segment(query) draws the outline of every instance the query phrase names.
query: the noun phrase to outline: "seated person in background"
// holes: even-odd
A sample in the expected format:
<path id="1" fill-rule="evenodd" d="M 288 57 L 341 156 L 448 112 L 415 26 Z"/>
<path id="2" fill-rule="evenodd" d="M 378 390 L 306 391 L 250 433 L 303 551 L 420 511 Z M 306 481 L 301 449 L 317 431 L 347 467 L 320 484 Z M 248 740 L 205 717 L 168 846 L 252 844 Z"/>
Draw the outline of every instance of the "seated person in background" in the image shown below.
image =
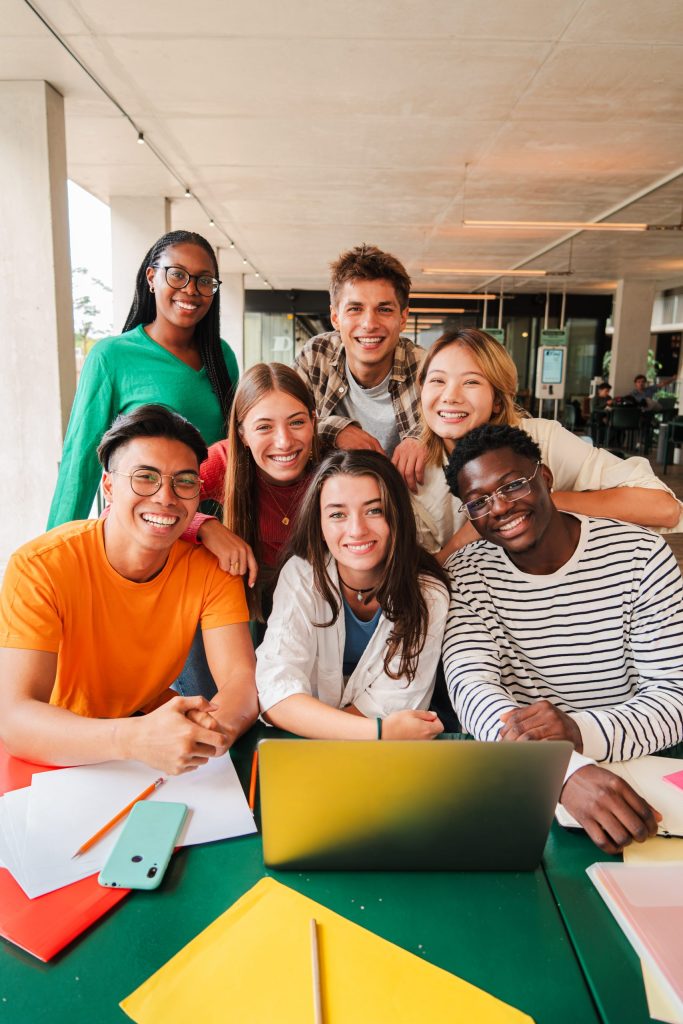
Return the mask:
<path id="1" fill-rule="evenodd" d="M 603 412 L 606 408 L 610 408 L 613 404 L 613 400 L 610 394 L 611 386 L 608 382 L 602 381 L 597 386 L 595 395 L 591 400 L 590 408 L 592 413 L 598 413 Z"/>
<path id="2" fill-rule="evenodd" d="M 419 485 L 413 501 L 418 527 L 418 539 L 443 562 L 454 551 L 478 538 L 477 532 L 459 508 L 460 502 L 450 494 L 444 475 L 444 464 L 470 431 L 485 424 L 505 424 L 521 428 L 540 446 L 543 462 L 551 469 L 555 482 L 553 501 L 558 509 L 590 515 L 608 516 L 650 527 L 683 529 L 682 507 L 668 487 L 655 477 L 647 460 L 638 456 L 624 460 L 605 450 L 592 447 L 553 420 L 529 417 L 515 404 L 517 372 L 513 361 L 501 344 L 481 330 L 468 328 L 445 333 L 430 349 L 420 372 L 423 429 L 422 439 L 429 453 L 423 484 Z"/>
<path id="3" fill-rule="evenodd" d="M 417 545 L 408 491 L 398 472 L 382 454 L 370 451 L 333 452 L 322 462 L 303 501 L 288 551 L 291 555 L 280 573 L 264 640 L 257 652 L 257 687 L 264 718 L 273 725 L 306 737 L 352 739 L 431 739 L 444 729 L 436 714 L 427 710 L 433 689 L 448 606 L 447 575 L 434 559 Z"/>
<path id="4" fill-rule="evenodd" d="M 670 747 L 683 739 L 683 581 L 673 554 L 662 538 L 644 529 L 612 520 L 559 512 L 551 500 L 552 473 L 541 461 L 540 449 L 524 431 L 504 426 L 485 426 L 463 438 L 448 463 L 447 478 L 482 540 L 459 551 L 447 562 L 453 589 L 442 658 L 451 699 L 463 727 L 479 739 L 512 741 L 568 739 L 575 750 L 560 801 L 602 849 L 613 854 L 634 839 L 640 842 L 657 830 L 656 813 L 623 781 L 591 762 L 626 760 Z"/>
<path id="5" fill-rule="evenodd" d="M 331 267 L 331 319 L 335 330 L 309 339 L 297 358 L 296 369 L 313 391 L 324 442 L 342 449 L 368 449 L 384 452 L 390 457 L 412 490 L 422 478 L 426 452 L 420 442 L 418 371 L 426 351 L 401 334 L 406 324 L 411 281 L 404 267 L 395 257 L 373 246 L 361 245 L 342 254 Z"/>
<path id="6" fill-rule="evenodd" d="M 224 574 L 210 553 L 178 539 L 197 510 L 200 489 L 199 464 L 206 456 L 206 447 L 197 429 L 167 407 L 149 404 L 117 419 L 103 437 L 97 452 L 104 470 L 103 489 L 111 508 L 107 518 L 62 525 L 17 550 L 9 562 L 0 596 L 0 736 L 11 754 L 55 766 L 130 758 L 140 760 L 172 775 L 187 771 L 222 753 L 255 721 L 258 711 L 254 679 L 254 660 L 242 580 Z M 202 627 L 208 660 L 219 690 L 211 705 L 201 697 L 175 697 L 167 690 L 183 666 L 199 621 Z"/>
<path id="7" fill-rule="evenodd" d="M 657 389 L 656 385 L 648 385 L 646 376 L 642 374 L 637 374 L 634 379 L 634 387 L 631 393 L 637 404 L 644 408 L 648 408 L 652 405 L 652 400 Z"/>

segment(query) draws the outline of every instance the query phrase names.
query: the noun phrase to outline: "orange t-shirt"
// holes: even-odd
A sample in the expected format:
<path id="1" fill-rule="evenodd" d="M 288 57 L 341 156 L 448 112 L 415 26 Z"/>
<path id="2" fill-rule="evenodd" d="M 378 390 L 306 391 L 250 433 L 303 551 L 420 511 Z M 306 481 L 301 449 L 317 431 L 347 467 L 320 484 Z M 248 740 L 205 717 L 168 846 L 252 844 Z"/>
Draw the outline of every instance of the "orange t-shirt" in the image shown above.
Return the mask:
<path id="1" fill-rule="evenodd" d="M 137 584 L 119 575 L 106 560 L 103 523 L 100 519 L 62 525 L 21 547 L 9 560 L 0 597 L 0 646 L 58 653 L 57 673 L 50 701 L 86 717 L 112 718 L 129 716 L 161 693 L 178 677 L 186 659 L 199 622 L 204 630 L 249 620 L 242 579 L 224 574 L 214 557 L 201 547 L 177 540 L 163 569 L 153 580 Z"/>

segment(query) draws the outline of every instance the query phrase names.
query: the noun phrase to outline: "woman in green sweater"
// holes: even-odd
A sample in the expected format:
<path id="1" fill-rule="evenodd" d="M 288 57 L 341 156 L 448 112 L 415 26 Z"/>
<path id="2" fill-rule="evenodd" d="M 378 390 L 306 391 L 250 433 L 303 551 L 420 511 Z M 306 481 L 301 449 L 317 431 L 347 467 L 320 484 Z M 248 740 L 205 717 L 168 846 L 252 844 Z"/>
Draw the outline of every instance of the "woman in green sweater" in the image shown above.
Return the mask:
<path id="1" fill-rule="evenodd" d="M 162 403 L 176 410 L 199 429 L 208 446 L 224 437 L 238 371 L 235 354 L 219 335 L 218 265 L 213 249 L 201 235 L 186 231 L 174 231 L 161 237 L 148 252 L 138 271 L 134 299 L 122 334 L 99 341 L 85 361 L 70 416 L 57 483 L 48 521 L 48 529 L 71 520 L 88 517 L 101 475 L 96 453 L 98 443 L 116 416 L 148 403 Z"/>

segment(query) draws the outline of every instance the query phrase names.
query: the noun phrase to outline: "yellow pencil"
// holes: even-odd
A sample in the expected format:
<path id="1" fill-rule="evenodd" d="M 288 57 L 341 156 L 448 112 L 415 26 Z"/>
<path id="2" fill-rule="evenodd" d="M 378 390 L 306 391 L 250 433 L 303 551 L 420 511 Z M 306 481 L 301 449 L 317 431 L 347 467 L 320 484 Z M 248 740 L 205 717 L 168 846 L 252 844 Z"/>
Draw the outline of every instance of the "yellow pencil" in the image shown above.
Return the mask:
<path id="1" fill-rule="evenodd" d="M 314 917 L 310 922 L 311 956 L 312 977 L 313 985 L 313 998 L 314 1020 L 315 1024 L 324 1024 L 322 1007 L 320 969 L 318 940 L 317 931 L 317 922 Z"/>
<path id="2" fill-rule="evenodd" d="M 112 828 L 128 814 L 136 803 L 147 798 L 165 781 L 165 777 L 160 777 L 142 792 L 120 811 L 91 837 L 81 845 L 77 851 L 72 855 L 72 859 L 86 852 L 95 844 Z"/>

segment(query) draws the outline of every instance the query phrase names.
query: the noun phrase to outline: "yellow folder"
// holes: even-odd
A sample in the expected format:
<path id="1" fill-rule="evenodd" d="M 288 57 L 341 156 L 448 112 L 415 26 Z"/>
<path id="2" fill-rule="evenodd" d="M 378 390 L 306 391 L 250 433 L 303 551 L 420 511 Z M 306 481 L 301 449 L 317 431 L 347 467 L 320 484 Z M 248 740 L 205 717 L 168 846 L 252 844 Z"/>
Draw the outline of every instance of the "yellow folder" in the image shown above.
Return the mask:
<path id="1" fill-rule="evenodd" d="M 322 1005 L 324 1024 L 358 1024 L 361 1020 L 377 1024 L 414 1024 L 419 1021 L 477 1024 L 530 1024 L 531 1018 L 463 980 L 382 939 L 270 878 L 264 878 L 120 1004 L 123 1010 L 138 1024 L 186 1024 L 191 1019 L 207 1024 L 225 1024 L 226 1020 L 247 1024 L 305 1024 L 313 1021 L 313 988 L 310 943 L 310 920 L 317 920 Z"/>

